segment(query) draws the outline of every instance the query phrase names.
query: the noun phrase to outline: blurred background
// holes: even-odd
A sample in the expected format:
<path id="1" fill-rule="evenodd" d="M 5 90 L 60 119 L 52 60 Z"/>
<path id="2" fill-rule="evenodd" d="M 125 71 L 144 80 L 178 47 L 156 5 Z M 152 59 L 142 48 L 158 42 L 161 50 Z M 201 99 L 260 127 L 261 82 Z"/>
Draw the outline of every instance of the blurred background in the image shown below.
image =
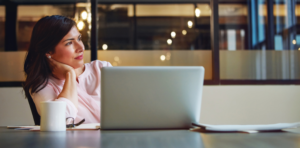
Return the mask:
<path id="1" fill-rule="evenodd" d="M 97 18 L 95 27 L 97 27 L 97 59 L 111 62 L 115 66 L 204 66 L 206 70 L 205 77 L 206 83 L 210 80 L 218 80 L 211 84 L 218 84 L 225 80 L 296 80 L 300 78 L 299 71 L 300 29 L 300 0 L 274 0 L 270 2 L 263 0 L 217 0 L 217 10 L 212 10 L 210 0 L 192 0 L 188 1 L 178 0 L 173 1 L 137 0 L 121 1 L 97 0 Z M 0 82 L 21 82 L 25 79 L 22 68 L 25 55 L 28 49 L 32 30 L 36 22 L 41 18 L 48 15 L 63 15 L 72 18 L 77 22 L 77 26 L 81 33 L 86 50 L 85 57 L 85 62 L 91 62 L 91 33 L 92 23 L 91 1 L 65 0 L 58 1 L 42 0 L 0 0 L 0 66 L 7 70 L 0 72 Z M 212 11 L 217 12 L 218 21 L 211 23 Z M 210 30 L 213 24 L 219 28 L 217 33 Z M 216 35 L 218 40 L 212 41 Z M 218 41 L 215 47 L 211 46 Z M 219 72 L 213 69 L 218 68 Z M 219 56 L 214 53 L 218 52 Z"/>

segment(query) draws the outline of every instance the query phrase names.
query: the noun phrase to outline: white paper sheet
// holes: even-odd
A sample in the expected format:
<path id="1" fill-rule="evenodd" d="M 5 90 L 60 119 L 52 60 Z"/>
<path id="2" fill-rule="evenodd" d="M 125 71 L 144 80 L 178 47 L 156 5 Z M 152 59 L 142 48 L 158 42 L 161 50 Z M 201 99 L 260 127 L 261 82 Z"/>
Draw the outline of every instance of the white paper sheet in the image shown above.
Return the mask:
<path id="1" fill-rule="evenodd" d="M 280 123 L 272 124 L 254 125 L 219 125 L 201 124 L 197 124 L 206 128 L 206 130 L 211 131 L 224 131 L 222 132 L 231 131 L 272 131 L 279 130 L 283 129 L 292 128 L 300 127 L 300 122 L 297 122 L 293 123 Z"/>
<path id="2" fill-rule="evenodd" d="M 91 130 L 100 129 L 100 123 L 89 123 L 85 124 L 82 124 L 73 128 L 67 128 L 67 130 Z M 20 130 L 24 130 L 39 131 L 40 130 L 40 126 L 7 126 L 7 128 L 12 129 Z"/>

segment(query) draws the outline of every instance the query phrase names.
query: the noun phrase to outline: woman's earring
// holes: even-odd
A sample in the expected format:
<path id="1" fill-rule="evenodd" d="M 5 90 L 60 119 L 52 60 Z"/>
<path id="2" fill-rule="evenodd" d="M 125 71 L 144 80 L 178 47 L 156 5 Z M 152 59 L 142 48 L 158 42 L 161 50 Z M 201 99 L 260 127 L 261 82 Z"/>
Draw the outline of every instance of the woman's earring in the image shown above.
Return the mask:
<path id="1" fill-rule="evenodd" d="M 49 54 L 48 58 L 50 59 L 51 57 Z"/>

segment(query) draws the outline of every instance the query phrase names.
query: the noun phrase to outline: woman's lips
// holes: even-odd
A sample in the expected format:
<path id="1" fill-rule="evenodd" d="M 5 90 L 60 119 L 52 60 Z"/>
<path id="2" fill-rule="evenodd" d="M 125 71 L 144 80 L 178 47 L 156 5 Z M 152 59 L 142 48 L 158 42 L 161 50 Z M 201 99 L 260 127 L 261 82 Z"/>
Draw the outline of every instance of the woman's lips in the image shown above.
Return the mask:
<path id="1" fill-rule="evenodd" d="M 83 55 L 81 55 L 79 56 L 74 59 L 81 60 L 83 59 Z"/>

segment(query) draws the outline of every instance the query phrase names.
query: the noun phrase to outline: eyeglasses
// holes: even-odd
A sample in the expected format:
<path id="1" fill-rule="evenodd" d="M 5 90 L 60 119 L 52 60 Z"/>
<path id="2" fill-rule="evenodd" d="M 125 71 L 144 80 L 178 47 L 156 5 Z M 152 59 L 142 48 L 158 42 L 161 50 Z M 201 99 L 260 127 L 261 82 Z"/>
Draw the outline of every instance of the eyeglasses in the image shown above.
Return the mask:
<path id="1" fill-rule="evenodd" d="M 72 119 L 72 123 L 71 124 L 67 124 L 66 127 L 67 128 L 75 128 L 73 127 L 78 126 L 84 122 L 85 122 L 85 119 L 83 119 L 79 122 L 75 124 L 74 125 L 75 119 L 72 117 L 67 117 L 66 120 L 67 123 L 68 119 Z"/>

